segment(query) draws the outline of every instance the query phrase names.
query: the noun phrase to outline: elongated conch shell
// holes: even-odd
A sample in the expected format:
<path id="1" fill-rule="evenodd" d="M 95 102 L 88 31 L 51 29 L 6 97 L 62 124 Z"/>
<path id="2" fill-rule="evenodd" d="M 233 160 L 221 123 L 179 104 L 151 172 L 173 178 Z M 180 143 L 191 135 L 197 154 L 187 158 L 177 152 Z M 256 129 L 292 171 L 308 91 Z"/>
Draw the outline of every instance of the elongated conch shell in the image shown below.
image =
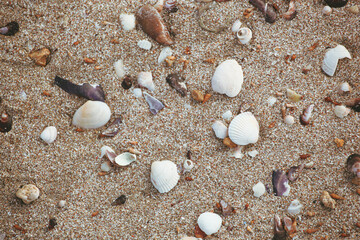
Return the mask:
<path id="1" fill-rule="evenodd" d="M 323 59 L 322 69 L 327 75 L 332 76 L 334 75 L 338 62 L 338 60 L 343 58 L 347 58 L 351 59 L 351 56 L 349 52 L 344 46 L 340 45 L 339 45 L 334 48 L 328 50 L 325 54 L 324 61 Z"/>
<path id="2" fill-rule="evenodd" d="M 119 155 L 114 159 L 114 163 L 120 166 L 126 166 L 135 161 L 136 161 L 136 155 L 134 154 L 128 153 L 130 152 L 126 152 L 124 153 L 123 153 Z"/>
<path id="3" fill-rule="evenodd" d="M 233 24 L 231 30 L 231 31 L 235 33 L 239 32 L 242 24 L 240 20 L 238 18 Z"/>
<path id="4" fill-rule="evenodd" d="M 310 123 L 310 119 L 312 114 L 312 112 L 314 108 L 314 104 L 312 104 L 310 105 L 304 109 L 302 114 L 300 116 L 300 123 L 303 125 L 308 125 Z"/>
<path id="5" fill-rule="evenodd" d="M 248 28 L 244 27 L 246 28 L 240 28 L 236 35 L 239 41 L 243 44 L 248 44 L 252 37 L 252 31 Z"/>
<path id="6" fill-rule="evenodd" d="M 222 218 L 217 214 L 210 212 L 204 212 L 206 213 L 202 213 L 198 218 L 197 222 L 199 227 L 205 234 L 210 235 L 215 233 L 218 232 L 221 227 L 222 223 Z"/>
<path id="7" fill-rule="evenodd" d="M 155 90 L 155 86 L 153 80 L 151 72 L 139 72 L 137 80 L 139 85 L 148 89 L 151 91 L 153 91 Z"/>
<path id="8" fill-rule="evenodd" d="M 236 60 L 230 59 L 232 60 L 227 60 L 221 63 L 216 69 L 213 76 L 211 81 L 213 90 L 221 94 L 225 94 L 229 97 L 235 97 L 240 92 L 243 82 L 243 72 L 241 67 L 237 62 Z"/>
<path id="9" fill-rule="evenodd" d="M 290 204 L 290 205 L 287 210 L 288 210 L 289 214 L 294 215 L 296 215 L 300 213 L 301 212 L 301 208 L 304 206 L 301 204 L 300 204 L 299 200 L 295 199 L 297 200 L 292 201 Z"/>
<path id="10" fill-rule="evenodd" d="M 28 204 L 34 201 L 39 197 L 40 193 L 39 189 L 34 185 L 32 184 L 27 184 L 18 189 L 17 193 L 16 191 L 16 196 L 21 199 L 26 204 Z"/>
<path id="11" fill-rule="evenodd" d="M 143 94 L 145 99 L 149 106 L 150 110 L 151 113 L 155 115 L 161 110 L 165 107 L 162 102 L 148 94 L 149 93 L 144 92 Z"/>
<path id="12" fill-rule="evenodd" d="M 146 50 L 150 50 L 152 46 L 151 42 L 147 40 L 141 40 L 139 41 L 138 41 L 137 45 L 141 48 Z"/>
<path id="13" fill-rule="evenodd" d="M 40 136 L 41 139 L 45 141 L 45 142 L 49 144 L 55 141 L 55 140 L 57 136 L 57 131 L 56 127 L 52 126 L 48 126 L 50 127 L 46 127 L 43 131 Z"/>
<path id="14" fill-rule="evenodd" d="M 120 18 L 121 24 L 124 30 L 127 31 L 135 29 L 135 16 L 132 14 L 120 14 Z"/>
<path id="15" fill-rule="evenodd" d="M 213 123 L 212 128 L 217 138 L 222 139 L 223 139 L 228 136 L 228 130 L 226 126 L 222 122 L 217 120 Z"/>
<path id="16" fill-rule="evenodd" d="M 231 141 L 238 145 L 247 145 L 251 143 L 255 143 L 258 141 L 259 135 L 259 126 L 258 122 L 254 116 L 251 112 L 245 112 L 236 116 L 231 122 L 228 129 L 229 139 L 230 137 Z"/>
<path id="17" fill-rule="evenodd" d="M 175 187 L 180 177 L 177 171 L 177 167 L 176 164 L 168 160 L 163 160 L 165 161 L 156 161 L 152 163 L 151 168 L 151 181 L 154 186 L 160 193 L 164 193 L 168 192 L 173 188 Z"/>
<path id="18" fill-rule="evenodd" d="M 138 22 L 141 26 L 144 32 L 160 44 L 165 45 L 171 45 L 174 43 L 172 39 L 170 37 L 169 31 L 168 31 L 162 18 L 158 11 L 152 6 L 150 5 L 144 5 L 144 6 L 140 8 L 136 15 L 136 18 Z"/>
<path id="19" fill-rule="evenodd" d="M 103 126 L 110 120 L 111 112 L 111 111 L 107 104 L 103 102 L 99 101 L 93 101 L 89 100 L 76 111 L 73 118 L 72 123 L 74 125 L 81 128 L 88 129 L 93 129 L 98 128 Z"/>
<path id="20" fill-rule="evenodd" d="M 334 112 L 337 117 L 342 118 L 346 117 L 350 112 L 351 110 L 343 105 L 338 105 L 334 107 Z"/>

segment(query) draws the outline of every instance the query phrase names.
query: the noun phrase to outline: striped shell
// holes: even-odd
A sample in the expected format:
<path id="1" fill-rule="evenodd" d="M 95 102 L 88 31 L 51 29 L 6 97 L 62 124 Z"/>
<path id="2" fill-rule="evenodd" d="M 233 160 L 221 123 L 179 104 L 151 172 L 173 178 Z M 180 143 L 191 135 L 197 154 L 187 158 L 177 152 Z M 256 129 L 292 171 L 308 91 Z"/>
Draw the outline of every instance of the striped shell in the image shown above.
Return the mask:
<path id="1" fill-rule="evenodd" d="M 93 129 L 98 128 L 103 126 L 110 120 L 111 112 L 111 111 L 107 104 L 103 102 L 99 101 L 93 101 L 89 100 L 76 111 L 73 118 L 72 123 L 74 125 L 81 128 L 88 129 Z"/>
<path id="2" fill-rule="evenodd" d="M 236 144 L 239 145 L 246 145 L 251 143 L 255 143 L 258 141 L 259 135 L 259 126 L 258 122 L 254 116 L 251 112 L 245 112 L 236 116 L 231 122 L 228 129 L 229 138 Z"/>
<path id="3" fill-rule="evenodd" d="M 152 163 L 151 168 L 151 181 L 154 186 L 160 193 L 164 193 L 168 192 L 173 188 L 175 187 L 180 177 L 177 171 L 177 167 L 176 164 L 170 161 L 166 160 L 162 161 L 156 161 Z"/>

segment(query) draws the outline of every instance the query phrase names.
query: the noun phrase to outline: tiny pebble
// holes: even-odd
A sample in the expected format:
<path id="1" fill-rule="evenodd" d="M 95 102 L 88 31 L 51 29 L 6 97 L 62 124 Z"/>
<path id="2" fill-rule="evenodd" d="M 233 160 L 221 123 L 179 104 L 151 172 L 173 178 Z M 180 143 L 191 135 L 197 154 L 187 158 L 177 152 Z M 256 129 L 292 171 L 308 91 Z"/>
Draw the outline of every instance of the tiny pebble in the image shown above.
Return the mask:
<path id="1" fill-rule="evenodd" d="M 142 97 L 142 90 L 139 88 L 134 88 L 133 91 L 134 96 L 138 98 Z"/>
<path id="2" fill-rule="evenodd" d="M 58 204 L 59 207 L 61 208 L 65 206 L 66 204 L 66 200 L 60 200 Z"/>
<path id="3" fill-rule="evenodd" d="M 287 115 L 286 117 L 285 115 L 284 122 L 289 125 L 295 124 L 294 123 L 295 121 L 293 116 L 289 115 Z"/>
<path id="4" fill-rule="evenodd" d="M 330 6 L 326 6 L 322 9 L 322 13 L 325 15 L 330 15 L 332 12 L 332 8 Z"/>
<path id="5" fill-rule="evenodd" d="M 259 152 L 256 150 L 251 151 L 247 152 L 247 154 L 251 157 L 255 157 Z"/>
<path id="6" fill-rule="evenodd" d="M 270 107 L 271 106 L 272 106 L 276 103 L 277 99 L 278 98 L 273 97 L 269 97 L 267 101 Z"/>

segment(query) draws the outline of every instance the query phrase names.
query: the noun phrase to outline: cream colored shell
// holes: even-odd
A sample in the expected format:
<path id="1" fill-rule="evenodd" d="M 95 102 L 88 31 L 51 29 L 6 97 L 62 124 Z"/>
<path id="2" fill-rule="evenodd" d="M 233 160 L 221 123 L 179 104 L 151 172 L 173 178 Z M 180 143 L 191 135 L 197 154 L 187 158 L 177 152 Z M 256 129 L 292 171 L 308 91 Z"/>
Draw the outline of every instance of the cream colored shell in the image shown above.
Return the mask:
<path id="1" fill-rule="evenodd" d="M 351 59 L 351 56 L 349 52 L 344 46 L 340 45 L 339 45 L 334 48 L 328 50 L 325 54 L 324 61 L 323 59 L 322 69 L 327 75 L 332 76 L 334 75 L 338 62 L 338 60 L 343 58 L 347 58 Z"/>
<path id="2" fill-rule="evenodd" d="M 26 204 L 28 204 L 38 199 L 40 192 L 38 188 L 35 185 L 31 184 L 27 184 L 18 189 L 17 193 L 16 191 L 16 196 L 21 199 Z"/>
<path id="3" fill-rule="evenodd" d="M 242 44 L 246 44 L 249 43 L 252 37 L 252 33 L 251 29 L 244 27 L 246 28 L 240 28 L 236 35 L 238 39 Z"/>
<path id="4" fill-rule="evenodd" d="M 46 127 L 43 131 L 40 136 L 41 139 L 45 141 L 45 142 L 49 144 L 55 141 L 55 140 L 57 136 L 57 131 L 56 127 L 52 126 L 48 126 L 50 127 Z"/>
<path id="5" fill-rule="evenodd" d="M 205 234 L 210 235 L 215 233 L 218 232 L 221 227 L 222 223 L 222 218 L 217 214 L 210 212 L 204 212 L 206 213 L 202 213 L 198 218 L 197 222 L 199 227 Z"/>
<path id="6" fill-rule="evenodd" d="M 228 129 L 229 139 L 230 137 L 231 141 L 238 145 L 246 145 L 257 142 L 259 137 L 259 126 L 258 122 L 254 116 L 251 112 L 245 112 L 236 116 L 231 122 Z"/>
<path id="7" fill-rule="evenodd" d="M 111 112 L 111 111 L 107 104 L 103 102 L 99 101 L 93 101 L 89 100 L 76 111 L 73 118 L 72 123 L 74 125 L 81 128 L 88 129 L 93 129 L 98 128 L 103 126 L 110 120 Z"/>
<path id="8" fill-rule="evenodd" d="M 177 171 L 177 167 L 176 164 L 168 160 L 165 160 L 161 161 L 156 161 L 152 163 L 151 168 L 151 181 L 154 186 L 160 193 L 164 193 L 168 192 L 173 188 L 175 187 L 180 177 Z"/>

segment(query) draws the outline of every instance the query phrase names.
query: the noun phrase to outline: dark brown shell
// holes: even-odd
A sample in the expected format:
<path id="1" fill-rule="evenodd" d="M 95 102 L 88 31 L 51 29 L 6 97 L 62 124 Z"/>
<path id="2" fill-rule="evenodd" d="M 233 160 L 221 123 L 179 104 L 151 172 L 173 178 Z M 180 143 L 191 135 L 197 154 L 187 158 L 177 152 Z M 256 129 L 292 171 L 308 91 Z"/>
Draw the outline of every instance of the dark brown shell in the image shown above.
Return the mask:
<path id="1" fill-rule="evenodd" d="M 347 4 L 348 0 L 325 0 L 325 1 L 330 7 L 339 8 L 345 6 Z"/>
<path id="2" fill-rule="evenodd" d="M 184 86 L 179 83 L 184 82 L 185 79 L 183 77 L 176 73 L 172 73 L 174 74 L 169 74 L 166 78 L 167 83 L 178 92 L 179 92 L 182 97 L 185 97 L 187 94 L 187 90 Z"/>
<path id="3" fill-rule="evenodd" d="M 352 99 L 351 99 L 345 102 L 345 105 L 352 108 L 354 111 L 359 112 L 360 112 L 360 98 L 354 98 Z"/>
<path id="4" fill-rule="evenodd" d="M 144 6 L 140 8 L 136 15 L 136 18 L 138 22 L 141 26 L 144 32 L 160 44 L 165 45 L 171 45 L 174 43 L 172 39 L 170 37 L 169 31 L 168 31 L 162 18 L 158 11 L 152 6 L 150 5 L 144 5 Z"/>
<path id="5" fill-rule="evenodd" d="M 249 3 L 256 7 L 259 10 L 263 13 L 265 17 L 265 21 L 269 23 L 274 23 L 276 20 L 276 12 L 272 4 L 265 3 L 263 0 L 249 0 Z"/>
<path id="6" fill-rule="evenodd" d="M 12 116 L 7 113 L 8 112 L 3 112 L 0 116 L 0 132 L 9 132 L 12 128 Z"/>
<path id="7" fill-rule="evenodd" d="M 132 78 L 129 76 L 125 76 L 125 77 L 122 82 L 121 85 L 124 89 L 128 89 L 131 88 L 132 84 Z"/>
<path id="8" fill-rule="evenodd" d="M 352 172 L 352 168 L 354 164 L 359 163 L 360 163 L 360 155 L 358 154 L 351 154 L 347 159 L 346 163 L 346 167 L 348 171 Z"/>

